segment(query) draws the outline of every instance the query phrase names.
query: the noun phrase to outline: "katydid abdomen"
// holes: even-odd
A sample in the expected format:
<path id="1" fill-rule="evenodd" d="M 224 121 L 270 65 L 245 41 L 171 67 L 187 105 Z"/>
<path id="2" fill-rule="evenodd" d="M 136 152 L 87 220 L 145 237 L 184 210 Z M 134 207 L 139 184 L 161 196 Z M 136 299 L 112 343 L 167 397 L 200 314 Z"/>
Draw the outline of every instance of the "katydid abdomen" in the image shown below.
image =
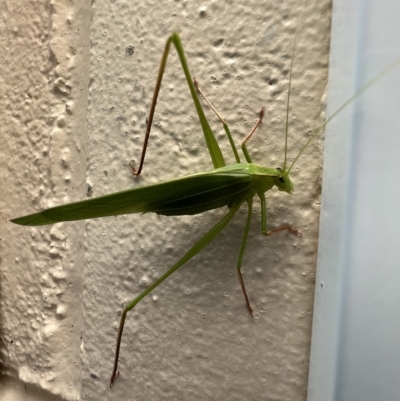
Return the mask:
<path id="1" fill-rule="evenodd" d="M 50 208 L 41 212 L 17 218 L 11 221 L 17 224 L 31 226 L 45 225 L 65 221 L 70 221 L 128 214 L 154 212 L 158 214 L 170 216 L 176 215 L 191 215 L 225 206 L 229 207 L 239 204 L 252 197 L 257 193 L 263 193 L 276 184 L 280 190 L 292 191 L 283 188 L 281 170 L 262 167 L 249 163 L 240 163 L 209 171 L 151 185 L 128 190 L 95 198 Z M 291 186 L 289 178 L 285 176 L 284 184 Z"/>

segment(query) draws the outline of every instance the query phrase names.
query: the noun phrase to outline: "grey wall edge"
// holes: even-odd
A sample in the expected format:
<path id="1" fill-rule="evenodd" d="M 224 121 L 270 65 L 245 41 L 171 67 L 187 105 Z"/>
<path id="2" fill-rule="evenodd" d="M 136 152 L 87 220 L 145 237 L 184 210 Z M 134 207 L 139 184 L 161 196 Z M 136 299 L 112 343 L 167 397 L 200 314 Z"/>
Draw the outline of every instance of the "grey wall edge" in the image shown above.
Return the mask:
<path id="1" fill-rule="evenodd" d="M 400 278 L 394 266 L 399 263 L 398 247 L 394 240 L 399 218 L 394 204 L 385 200 L 398 199 L 398 189 L 390 183 L 396 182 L 396 153 L 400 123 L 396 111 L 400 103 L 397 88 L 400 74 L 398 66 L 388 73 L 356 100 L 328 125 L 326 132 L 322 203 L 309 377 L 308 400 L 335 400 L 378 399 L 393 399 L 399 392 L 398 381 L 390 379 L 390 371 L 399 371 L 399 362 L 389 356 L 398 353 L 399 328 L 394 323 L 398 307 L 395 301 L 400 287 Z M 360 88 L 396 60 L 400 54 L 396 39 L 400 34 L 395 18 L 400 12 L 398 3 L 388 1 L 378 4 L 371 1 L 348 1 L 336 0 L 333 4 L 331 46 L 328 88 L 327 116 L 331 115 Z M 379 266 L 374 261 L 377 254 L 382 262 Z M 386 337 L 378 330 L 386 330 Z M 379 246 L 380 239 L 384 245 Z"/>

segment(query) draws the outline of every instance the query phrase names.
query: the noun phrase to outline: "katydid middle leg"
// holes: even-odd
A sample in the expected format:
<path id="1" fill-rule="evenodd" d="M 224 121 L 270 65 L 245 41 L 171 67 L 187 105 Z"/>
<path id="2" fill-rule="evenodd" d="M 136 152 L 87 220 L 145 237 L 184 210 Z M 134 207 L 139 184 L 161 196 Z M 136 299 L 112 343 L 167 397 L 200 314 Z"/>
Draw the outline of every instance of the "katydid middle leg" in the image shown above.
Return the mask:
<path id="1" fill-rule="evenodd" d="M 212 110 L 223 125 L 223 127 L 226 133 L 232 149 L 237 163 L 240 163 L 240 159 L 233 141 L 229 128 L 227 124 L 215 108 L 208 99 L 200 88 L 196 78 L 194 80 L 194 84 L 197 90 Z M 259 118 L 254 126 L 249 133 L 242 142 L 242 150 L 246 159 L 247 163 L 253 163 L 247 149 L 246 144 L 256 130 L 262 122 L 264 114 L 264 107 L 262 107 L 259 113 Z"/>
<path id="2" fill-rule="evenodd" d="M 227 136 L 233 152 L 236 162 L 236 163 L 240 163 L 240 159 L 229 128 L 227 124 L 218 112 L 205 95 L 200 88 L 197 80 L 194 77 L 194 84 L 198 92 L 203 98 L 212 110 L 223 125 L 223 127 Z"/>
<path id="3" fill-rule="evenodd" d="M 245 229 L 239 254 L 237 265 L 237 271 L 239 280 L 241 287 L 245 300 L 247 308 L 251 316 L 253 317 L 253 313 L 247 293 L 245 287 L 244 282 L 241 271 L 242 261 L 249 231 L 251 221 L 252 207 L 253 201 L 252 197 L 247 200 L 248 208 L 248 214 Z M 196 88 L 201 95 L 216 115 L 223 125 L 225 131 L 229 140 L 235 156 L 237 163 L 241 162 L 233 142 L 230 131 L 228 126 L 224 120 L 199 87 L 199 85 L 196 79 L 194 79 L 194 84 Z M 259 118 L 255 125 L 248 134 L 245 138 L 242 143 L 242 149 L 246 159 L 248 163 L 252 163 L 251 158 L 247 150 L 246 144 L 256 130 L 262 122 L 262 120 L 264 113 L 264 109 L 263 106 L 259 114 Z"/>
<path id="4" fill-rule="evenodd" d="M 242 261 L 244 253 L 247 240 L 251 222 L 252 210 L 253 199 L 252 197 L 247 200 L 248 208 L 248 213 L 244 232 L 241 246 L 238 259 L 237 266 L 237 271 L 239 280 L 242 290 L 246 303 L 247 308 L 252 318 L 253 316 L 253 312 L 248 298 L 243 279 L 241 272 Z"/>

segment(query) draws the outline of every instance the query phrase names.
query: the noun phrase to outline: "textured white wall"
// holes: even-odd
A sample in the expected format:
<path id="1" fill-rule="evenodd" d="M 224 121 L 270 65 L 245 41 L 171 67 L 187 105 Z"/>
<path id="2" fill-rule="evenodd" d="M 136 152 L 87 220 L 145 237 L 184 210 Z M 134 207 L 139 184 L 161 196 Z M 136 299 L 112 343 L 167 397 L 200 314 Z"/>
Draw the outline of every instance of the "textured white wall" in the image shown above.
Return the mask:
<path id="1" fill-rule="evenodd" d="M 35 91 L 42 119 L 41 141 L 31 145 L 30 130 L 21 123 L 7 129 L 12 117 L 4 115 L 7 140 L 2 145 L 2 158 L 8 162 L 2 172 L 8 193 L 2 202 L 2 317 L 3 361 L 7 364 L 6 373 L 28 383 L 28 390 L 44 388 L 67 399 L 150 399 L 302 400 L 306 399 L 320 187 L 320 141 L 316 141 L 299 161 L 292 175 L 297 191 L 292 195 L 268 193 L 268 222 L 273 228 L 289 222 L 304 234 L 300 239 L 284 232 L 265 239 L 261 233 L 258 201 L 243 264 L 244 278 L 256 318 L 248 317 L 235 269 L 246 214 L 243 210 L 217 239 L 128 314 L 120 360 L 120 375 L 113 390 L 107 389 L 121 307 L 175 262 L 226 210 L 211 211 L 200 216 L 170 218 L 153 215 L 134 215 L 77 223 L 65 223 L 51 227 L 27 228 L 12 226 L 6 219 L 65 202 L 85 198 L 84 161 L 87 156 L 86 179 L 95 196 L 208 169 L 212 166 L 176 54 L 172 49 L 155 117 L 155 122 L 142 178 L 132 178 L 126 162 L 139 157 L 147 115 L 161 55 L 167 35 L 174 30 L 180 31 L 191 71 L 230 126 L 237 145 L 252 126 L 262 105 L 267 108 L 264 123 L 248 146 L 254 161 L 267 166 L 282 165 L 287 85 L 292 46 L 300 2 L 203 2 L 95 2 L 92 7 L 88 124 L 87 140 L 84 120 L 76 118 L 78 112 L 84 116 L 87 81 L 78 79 L 73 72 L 88 67 L 89 57 L 78 59 L 74 52 L 82 54 L 86 37 L 76 39 L 78 17 L 90 15 L 70 7 L 60 14 L 58 5 L 43 7 L 39 33 L 47 21 L 49 38 L 64 38 L 64 91 L 52 89 L 43 77 L 55 75 L 54 59 L 48 49 L 37 62 L 26 69 L 25 76 L 41 75 L 44 87 Z M 305 2 L 294 63 L 290 118 L 289 156 L 294 157 L 312 130 L 323 121 L 323 97 L 327 74 L 330 10 L 330 2 Z M 226 156 L 230 153 L 219 122 L 205 109 Z M 24 104 L 23 87 L 18 101 L 7 100 L 20 116 L 32 111 L 33 106 Z M 23 40 L 16 59 L 33 51 L 29 40 Z M 5 29 L 13 44 L 13 25 L 6 24 Z M 50 24 L 61 14 L 63 25 Z M 88 19 L 80 24 L 80 30 L 88 28 Z M 83 343 L 79 338 L 83 313 Z M 4 66 L 12 78 L 14 69 Z M 127 51 L 128 46 L 135 49 L 131 56 Z"/>
<path id="2" fill-rule="evenodd" d="M 1 269 L 1 360 L 4 374 L 0 389 L 1 400 L 26 399 L 36 396 L 42 399 L 49 393 L 62 395 L 66 399 L 76 399 L 81 391 L 81 376 L 80 339 L 82 328 L 82 276 L 84 224 L 55 226 L 42 229 L 25 229 L 7 222 L 10 217 L 80 198 L 84 190 L 86 158 L 84 147 L 86 139 L 86 111 L 88 94 L 90 5 L 82 1 L 71 4 L 60 1 L 14 1 L 1 3 L 2 17 L 0 24 L 2 42 L 0 107 L 1 111 L 0 171 L 1 176 L 0 223 Z"/>

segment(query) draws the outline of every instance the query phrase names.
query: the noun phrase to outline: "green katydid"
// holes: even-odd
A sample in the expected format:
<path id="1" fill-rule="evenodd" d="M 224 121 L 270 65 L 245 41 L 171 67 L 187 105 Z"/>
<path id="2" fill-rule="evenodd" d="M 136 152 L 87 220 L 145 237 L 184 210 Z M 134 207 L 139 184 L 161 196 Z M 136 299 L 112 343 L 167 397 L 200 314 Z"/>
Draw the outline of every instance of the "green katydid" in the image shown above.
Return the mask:
<path id="1" fill-rule="evenodd" d="M 116 346 L 115 359 L 110 383 L 112 387 L 116 377 L 122 334 L 127 313 L 131 310 L 147 295 L 168 277 L 193 257 L 219 234 L 230 221 L 244 202 L 248 204 L 248 214 L 238 258 L 237 269 L 239 279 L 248 311 L 252 316 L 252 311 L 241 274 L 241 267 L 251 220 L 253 198 L 256 194 L 261 200 L 261 227 L 263 235 L 270 235 L 275 232 L 286 230 L 294 234 L 301 235 L 298 231 L 287 225 L 271 231 L 267 231 L 265 193 L 275 186 L 281 191 L 292 193 L 294 188 L 289 176 L 291 170 L 301 154 L 315 136 L 319 134 L 328 121 L 336 115 L 357 96 L 381 76 L 377 77 L 353 96 L 318 129 L 311 135 L 289 167 L 287 165 L 287 146 L 289 101 L 293 53 L 290 71 L 286 118 L 285 151 L 282 168 L 269 168 L 254 164 L 247 150 L 246 144 L 262 121 L 263 113 L 262 109 L 257 123 L 243 141 L 241 147 L 247 163 L 241 162 L 228 127 L 224 121 L 201 92 L 197 83 L 191 76 L 178 33 L 173 33 L 168 39 L 163 54 L 147 124 L 147 128 L 139 166 L 137 170 L 131 165 L 133 174 L 137 176 L 141 173 L 144 161 L 157 100 L 171 44 L 175 46 L 198 114 L 203 132 L 214 167 L 212 170 L 152 185 L 128 190 L 91 199 L 51 208 L 40 212 L 11 220 L 19 225 L 35 226 L 53 224 L 59 222 L 87 219 L 133 213 L 144 213 L 153 212 L 167 216 L 196 214 L 228 205 L 229 212 L 209 231 L 173 266 L 143 292 L 126 305 L 121 317 Z M 231 146 L 236 163 L 227 166 L 219 146 L 204 114 L 197 92 L 199 92 L 221 121 Z"/>
<path id="2" fill-rule="evenodd" d="M 146 134 L 139 166 L 137 170 L 131 166 L 134 175 L 139 175 L 142 169 L 157 99 L 171 43 L 176 47 L 198 114 L 209 152 L 214 166 L 213 170 L 144 187 L 136 188 L 92 199 L 51 208 L 44 211 L 11 220 L 17 224 L 35 226 L 78 220 L 132 213 L 142 213 L 153 212 L 167 216 L 180 215 L 190 215 L 225 206 L 229 208 L 228 214 L 223 218 L 207 233 L 169 270 L 126 306 L 122 315 L 118 335 L 114 367 L 111 379 L 111 386 L 115 380 L 122 333 L 127 312 L 170 275 L 189 260 L 218 235 L 234 216 L 243 202 L 248 203 L 248 215 L 238 259 L 237 268 L 238 275 L 249 313 L 253 314 L 241 274 L 241 267 L 251 219 L 253 196 L 258 195 L 261 201 L 262 231 L 265 236 L 277 231 L 287 230 L 295 234 L 300 234 L 288 225 L 271 231 L 267 231 L 266 216 L 266 203 L 264 193 L 276 185 L 280 191 L 292 193 L 293 185 L 289 178 L 290 169 L 286 165 L 286 152 L 283 168 L 268 168 L 253 164 L 246 147 L 247 142 L 262 121 L 263 113 L 262 109 L 257 123 L 243 141 L 242 148 L 247 163 L 242 164 L 227 125 L 203 95 L 207 102 L 222 121 L 236 160 L 235 164 L 226 166 L 222 153 L 205 116 L 197 94 L 200 90 L 196 81 L 192 80 L 179 35 L 175 33 L 169 37 L 163 54 L 148 120 Z"/>

